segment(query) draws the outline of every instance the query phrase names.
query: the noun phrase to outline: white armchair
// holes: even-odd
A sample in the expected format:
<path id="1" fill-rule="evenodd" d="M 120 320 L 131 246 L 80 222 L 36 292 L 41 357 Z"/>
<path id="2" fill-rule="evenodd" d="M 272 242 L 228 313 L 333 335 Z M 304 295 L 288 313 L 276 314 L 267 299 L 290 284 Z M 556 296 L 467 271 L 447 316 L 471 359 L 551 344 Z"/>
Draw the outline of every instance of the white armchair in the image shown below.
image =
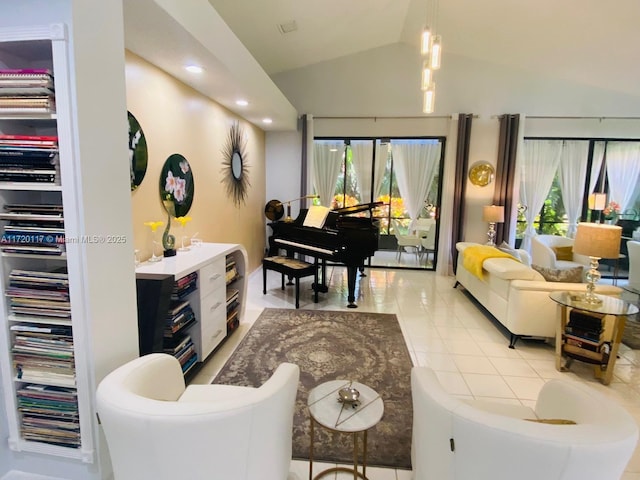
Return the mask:
<path id="1" fill-rule="evenodd" d="M 553 249 L 557 247 L 572 247 L 574 243 L 574 239 L 555 235 L 538 235 L 532 238 L 531 245 L 531 264 L 543 267 L 557 269 L 564 269 L 579 266 L 590 267 L 590 262 L 588 257 L 574 253 L 571 254 L 572 260 L 558 260 Z"/>
<path id="2" fill-rule="evenodd" d="M 101 381 L 97 390 L 97 410 L 107 441 L 116 480 L 174 480 L 180 478 L 199 480 L 223 479 L 228 480 L 286 480 L 289 472 L 292 450 L 292 422 L 299 377 L 299 368 L 292 364 L 282 363 L 260 388 L 220 385 L 191 385 L 186 388 L 179 362 L 172 355 L 153 353 L 136 359 L 116 369 Z"/>
<path id="3" fill-rule="evenodd" d="M 427 367 L 413 367 L 411 375 L 413 406 L 413 441 L 412 462 L 415 480 L 573 480 L 595 479 L 602 480 L 619 480 L 634 451 L 638 437 L 638 428 L 632 416 L 609 398 L 584 384 L 562 380 L 549 380 L 540 392 L 534 409 L 522 406 L 479 400 L 466 401 L 448 394 L 441 386 L 434 371 Z M 574 421 L 576 425 L 537 423 L 524 419 L 561 419 Z"/>
<path id="4" fill-rule="evenodd" d="M 627 241 L 628 259 L 629 264 L 628 285 L 640 291 L 640 241 Z"/>

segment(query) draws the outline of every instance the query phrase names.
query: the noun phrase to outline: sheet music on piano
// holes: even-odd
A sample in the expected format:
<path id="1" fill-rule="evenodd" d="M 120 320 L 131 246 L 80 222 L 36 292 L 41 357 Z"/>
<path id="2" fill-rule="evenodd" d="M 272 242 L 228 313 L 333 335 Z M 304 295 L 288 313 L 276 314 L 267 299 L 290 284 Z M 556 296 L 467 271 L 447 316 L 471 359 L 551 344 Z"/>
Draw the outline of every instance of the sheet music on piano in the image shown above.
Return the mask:
<path id="1" fill-rule="evenodd" d="M 303 223 L 303 226 L 308 227 L 323 228 L 327 217 L 330 210 L 328 207 L 320 206 L 311 206 L 308 211 Z"/>

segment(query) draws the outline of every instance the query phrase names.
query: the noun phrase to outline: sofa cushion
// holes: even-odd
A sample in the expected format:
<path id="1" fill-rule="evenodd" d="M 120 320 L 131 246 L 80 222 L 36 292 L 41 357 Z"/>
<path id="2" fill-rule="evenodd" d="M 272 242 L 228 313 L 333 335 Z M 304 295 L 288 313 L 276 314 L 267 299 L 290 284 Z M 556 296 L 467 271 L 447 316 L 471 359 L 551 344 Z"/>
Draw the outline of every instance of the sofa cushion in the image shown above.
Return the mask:
<path id="1" fill-rule="evenodd" d="M 553 282 L 578 283 L 582 283 L 583 273 L 583 268 L 582 266 L 563 269 L 556 269 L 538 266 L 539 265 L 532 265 L 532 268 L 538 272 L 544 277 L 546 281 Z"/>
<path id="2" fill-rule="evenodd" d="M 520 261 L 521 259 L 519 252 L 515 249 L 510 247 L 504 240 L 500 245 L 496 246 L 499 250 L 512 256 L 518 260 Z"/>
<path id="3" fill-rule="evenodd" d="M 571 261 L 573 260 L 573 248 L 570 244 L 569 246 L 560 246 L 552 247 L 556 257 L 556 260 Z"/>
<path id="4" fill-rule="evenodd" d="M 491 274 L 503 279 L 510 280 L 518 279 L 519 280 L 543 280 L 543 277 L 537 272 L 531 268 L 511 258 L 491 258 L 484 261 L 483 268 Z"/>

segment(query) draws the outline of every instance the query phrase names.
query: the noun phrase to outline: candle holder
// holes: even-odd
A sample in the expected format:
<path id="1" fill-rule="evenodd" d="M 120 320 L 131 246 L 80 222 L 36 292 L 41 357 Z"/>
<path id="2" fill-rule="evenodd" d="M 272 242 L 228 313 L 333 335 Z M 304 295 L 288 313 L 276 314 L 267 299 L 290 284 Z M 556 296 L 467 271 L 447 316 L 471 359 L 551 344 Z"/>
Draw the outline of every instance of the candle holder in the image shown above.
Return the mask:
<path id="1" fill-rule="evenodd" d="M 150 227 L 152 234 L 152 256 L 147 260 L 150 262 L 156 262 L 161 261 L 163 257 L 156 255 L 156 246 L 158 243 L 154 237 L 158 227 L 162 226 L 165 223 L 161 221 L 157 221 L 155 222 L 145 222 L 144 225 Z"/>
<path id="2" fill-rule="evenodd" d="M 177 250 L 180 252 L 184 252 L 188 251 L 192 248 L 191 247 L 185 245 L 185 238 L 187 238 L 184 234 L 184 229 L 187 222 L 191 220 L 191 217 L 185 216 L 179 216 L 181 217 L 176 217 L 176 221 L 181 225 L 182 229 L 181 242 L 181 247 Z"/>

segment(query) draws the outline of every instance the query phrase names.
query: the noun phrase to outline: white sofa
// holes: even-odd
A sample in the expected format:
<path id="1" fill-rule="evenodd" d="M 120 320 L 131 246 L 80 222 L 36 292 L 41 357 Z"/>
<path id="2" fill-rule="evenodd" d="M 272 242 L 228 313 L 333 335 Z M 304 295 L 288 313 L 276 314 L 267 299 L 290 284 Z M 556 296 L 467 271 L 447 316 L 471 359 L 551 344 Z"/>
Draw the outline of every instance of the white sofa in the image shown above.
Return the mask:
<path id="1" fill-rule="evenodd" d="M 523 258 L 524 263 L 508 258 L 489 258 L 483 262 L 483 279 L 479 278 L 463 267 L 463 251 L 474 243 L 460 242 L 455 245 L 459 253 L 456 271 L 456 286 L 460 284 L 511 333 L 509 348 L 513 348 L 520 337 L 534 337 L 555 338 L 556 324 L 558 320 L 557 304 L 548 297 L 551 291 L 586 291 L 586 283 L 547 282 L 543 276 L 528 265 L 529 257 L 525 250 L 517 250 Z M 597 284 L 596 293 L 619 296 L 622 290 L 616 286 Z"/>
<path id="2" fill-rule="evenodd" d="M 411 375 L 411 385 L 413 404 L 412 466 L 415 480 L 619 480 L 634 451 L 638 436 L 638 428 L 633 417 L 609 397 L 582 383 L 558 379 L 549 381 L 542 386 L 534 408 L 484 400 L 468 400 L 455 397 L 444 390 L 434 371 L 427 367 L 413 367 Z M 576 424 L 540 423 L 524 419 L 572 421 Z"/>
<path id="3" fill-rule="evenodd" d="M 286 480 L 289 473 L 292 450 L 292 429 L 294 408 L 299 378 L 299 367 L 289 363 L 281 363 L 271 376 L 258 388 L 224 385 L 191 385 L 186 388 L 180 364 L 175 357 L 161 353 L 153 353 L 133 360 L 111 372 L 100 383 L 97 389 L 97 410 L 104 430 L 116 480 L 171 480 L 178 479 L 201 480 L 223 479 L 228 480 Z"/>

